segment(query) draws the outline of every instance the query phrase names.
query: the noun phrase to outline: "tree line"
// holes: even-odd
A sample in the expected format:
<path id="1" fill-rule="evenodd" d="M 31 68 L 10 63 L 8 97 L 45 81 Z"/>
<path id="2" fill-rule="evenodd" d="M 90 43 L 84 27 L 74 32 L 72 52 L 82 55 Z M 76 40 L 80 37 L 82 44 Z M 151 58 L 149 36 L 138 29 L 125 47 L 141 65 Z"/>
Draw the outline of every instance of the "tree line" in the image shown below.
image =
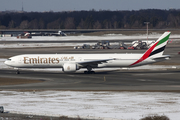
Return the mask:
<path id="1" fill-rule="evenodd" d="M 128 11 L 105 11 L 107 10 L 97 11 L 93 10 L 89 11 L 81 11 L 59 12 L 24 12 L 20 13 L 14 12 L 0 12 L 0 29 L 137 29 L 146 28 L 146 26 L 144 22 L 150 22 L 149 27 L 149 28 L 153 29 L 174 28 L 180 28 L 180 10 L 168 10 L 150 9 L 146 9 L 148 10 Z"/>

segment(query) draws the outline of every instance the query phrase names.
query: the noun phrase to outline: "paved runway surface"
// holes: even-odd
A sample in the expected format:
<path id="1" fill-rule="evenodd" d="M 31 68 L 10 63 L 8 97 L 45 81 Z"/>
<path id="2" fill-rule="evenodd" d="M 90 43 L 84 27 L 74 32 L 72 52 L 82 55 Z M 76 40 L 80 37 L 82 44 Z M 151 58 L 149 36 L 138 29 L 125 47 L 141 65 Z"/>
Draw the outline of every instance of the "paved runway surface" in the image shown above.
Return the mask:
<path id="1" fill-rule="evenodd" d="M 111 71 L 101 71 L 96 74 L 84 74 L 80 72 L 72 74 L 65 74 L 60 71 L 54 72 L 49 72 L 27 71 L 21 71 L 21 75 L 16 75 L 14 70 L 0 70 L 0 78 L 8 77 L 13 78 L 31 79 L 35 79 L 44 81 L 45 82 L 18 85 L 6 86 L 0 86 L 0 89 L 17 89 L 15 90 L 21 89 L 25 90 L 26 89 L 35 90 L 33 89 L 44 90 L 54 89 L 63 90 L 124 90 L 135 91 L 133 90 L 140 91 L 180 91 L 180 72 L 179 68 L 174 70 L 133 70 Z M 18 49 L 1 49 L 0 56 L 2 58 L 7 58 L 11 56 L 22 54 L 30 54 L 37 53 L 35 54 L 54 53 L 64 53 L 68 54 L 75 53 L 83 53 L 87 54 L 92 53 L 142 53 L 147 50 L 121 50 L 117 49 L 113 50 L 85 50 L 79 49 L 81 50 L 75 50 L 70 47 L 64 47 L 62 48 L 36 48 L 32 49 L 28 48 Z M 162 63 L 165 64 L 176 65 L 180 65 L 180 55 L 177 54 L 180 52 L 180 45 L 176 43 L 174 44 L 168 44 L 164 54 L 171 55 L 172 59 Z"/>
<path id="2" fill-rule="evenodd" d="M 144 91 L 180 91 L 180 70 L 168 70 L 146 71 L 142 71 L 138 70 L 134 71 L 133 70 L 129 71 L 130 70 L 116 71 L 107 71 L 97 72 L 97 74 L 86 74 L 80 73 L 70 74 L 46 72 L 42 72 L 22 71 L 20 75 L 16 75 L 14 70 L 0 70 L 0 77 L 22 78 L 22 79 L 26 78 L 27 79 L 35 79 L 44 81 L 45 82 L 30 84 L 15 85 L 9 86 L 0 86 L 0 89 L 7 89 L 28 90 L 47 90 L 51 89 L 64 90 L 113 90 Z"/>

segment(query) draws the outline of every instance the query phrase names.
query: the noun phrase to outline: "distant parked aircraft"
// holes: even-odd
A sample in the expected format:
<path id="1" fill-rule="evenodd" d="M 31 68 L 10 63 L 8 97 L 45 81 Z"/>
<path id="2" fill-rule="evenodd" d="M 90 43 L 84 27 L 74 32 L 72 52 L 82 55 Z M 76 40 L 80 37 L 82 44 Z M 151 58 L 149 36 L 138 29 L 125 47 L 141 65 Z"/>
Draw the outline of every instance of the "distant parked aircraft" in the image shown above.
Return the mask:
<path id="1" fill-rule="evenodd" d="M 60 31 L 57 32 L 59 33 L 47 33 L 47 35 L 54 36 L 66 36 L 66 34 L 64 32 Z"/>

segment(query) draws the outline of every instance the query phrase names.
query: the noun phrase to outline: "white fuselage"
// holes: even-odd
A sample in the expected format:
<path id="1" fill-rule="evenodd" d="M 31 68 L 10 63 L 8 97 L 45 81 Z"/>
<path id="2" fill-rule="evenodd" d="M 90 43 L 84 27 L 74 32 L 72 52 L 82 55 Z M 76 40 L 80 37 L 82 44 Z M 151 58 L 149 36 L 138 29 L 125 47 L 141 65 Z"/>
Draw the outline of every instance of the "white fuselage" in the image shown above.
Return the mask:
<path id="1" fill-rule="evenodd" d="M 65 63 L 72 63 L 77 64 L 83 62 L 93 61 L 105 59 L 113 59 L 106 62 L 101 62 L 101 64 L 93 65 L 91 66 L 94 68 L 112 67 L 133 67 L 134 65 L 132 66 L 130 65 L 132 64 L 138 60 L 144 54 L 23 54 L 25 55 L 20 55 L 12 57 L 5 61 L 5 64 L 12 67 L 19 68 L 62 68 Z M 146 60 L 142 62 L 135 65 L 135 66 L 139 66 L 141 65 L 148 64 L 156 62 L 158 62 L 151 59 L 146 59 Z M 83 68 L 83 67 L 84 66 L 80 67 Z"/>

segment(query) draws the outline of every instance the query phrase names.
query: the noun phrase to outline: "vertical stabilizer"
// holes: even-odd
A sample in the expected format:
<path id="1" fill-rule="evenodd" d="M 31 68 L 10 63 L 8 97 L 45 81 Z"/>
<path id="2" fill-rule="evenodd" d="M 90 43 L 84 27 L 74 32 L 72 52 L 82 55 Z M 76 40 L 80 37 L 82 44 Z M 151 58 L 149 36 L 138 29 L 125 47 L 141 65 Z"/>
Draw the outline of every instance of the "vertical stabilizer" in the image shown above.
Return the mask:
<path id="1" fill-rule="evenodd" d="M 154 44 L 154 45 L 149 48 L 143 55 L 141 58 L 132 64 L 131 65 L 131 66 L 139 63 L 143 61 L 149 57 L 153 57 L 153 58 L 162 56 L 167 43 L 170 35 L 172 33 L 170 32 L 165 32 Z"/>

